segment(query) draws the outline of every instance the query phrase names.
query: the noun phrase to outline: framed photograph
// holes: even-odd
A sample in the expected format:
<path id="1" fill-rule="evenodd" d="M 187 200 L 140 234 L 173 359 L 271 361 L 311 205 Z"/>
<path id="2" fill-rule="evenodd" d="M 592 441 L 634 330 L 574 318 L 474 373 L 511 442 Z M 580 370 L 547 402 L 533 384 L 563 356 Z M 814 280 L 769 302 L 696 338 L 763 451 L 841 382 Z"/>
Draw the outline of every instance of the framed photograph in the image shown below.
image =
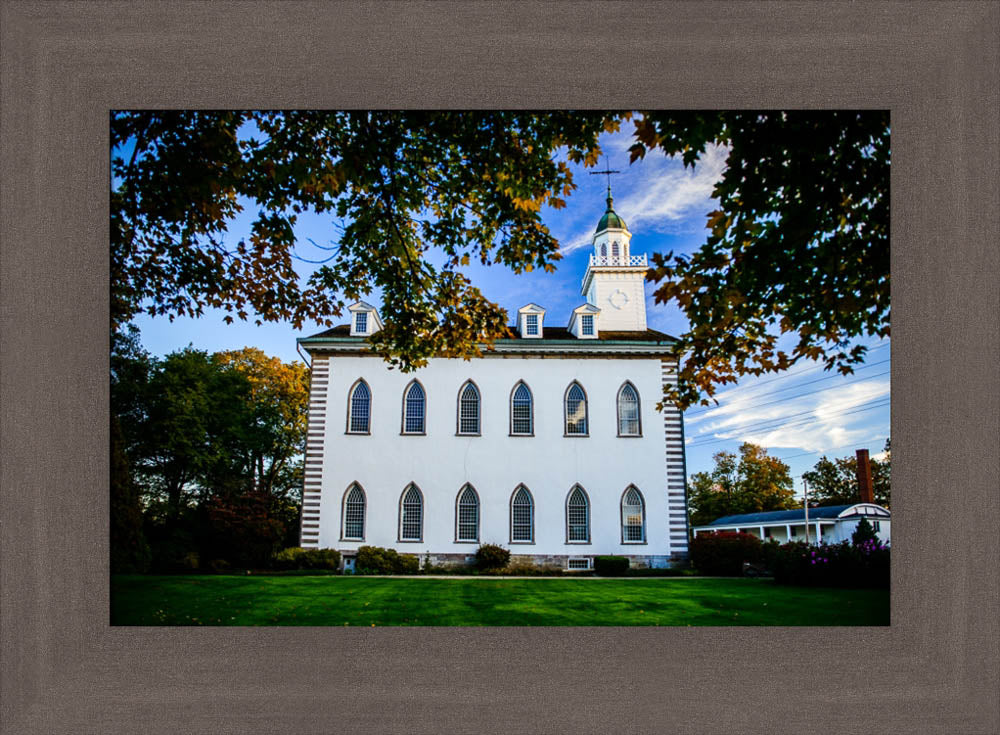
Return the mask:
<path id="1" fill-rule="evenodd" d="M 997 390 L 998 92 L 1000 12 L 995 4 L 661 3 L 441 4 L 367 3 L 8 3 L 0 5 L 2 268 L 2 587 L 2 725 L 5 732 L 458 732 L 763 731 L 998 732 L 997 555 L 987 523 L 997 514 L 999 407 Z M 109 119 L 115 110 L 241 110 L 314 110 L 889 110 L 892 132 L 892 431 L 894 447 L 891 624 L 691 627 L 634 625 L 519 626 L 487 621 L 486 626 L 202 626 L 177 619 L 113 625 L 110 568 L 109 358 L 111 187 Z M 641 479 L 623 481 L 611 499 L 594 493 L 586 478 L 566 482 L 557 508 L 541 504 L 530 480 L 505 477 L 503 498 L 465 476 L 449 485 L 447 514 L 432 520 L 428 510 L 443 503 L 420 478 L 400 479 L 383 498 L 362 477 L 338 477 L 336 497 L 307 498 L 297 537 L 302 547 L 350 549 L 354 567 L 362 542 L 394 547 L 430 563 L 462 563 L 495 538 L 528 564 L 566 567 L 613 555 L 653 570 L 676 562 L 685 530 L 661 539 L 650 532 L 651 497 Z M 599 376 L 449 375 L 455 385 L 356 371 L 348 377 L 315 375 L 309 413 L 331 425 L 322 435 L 343 444 L 374 440 L 391 425 L 394 440 L 430 444 L 446 422 L 451 444 L 473 444 L 493 432 L 528 447 L 547 432 L 569 447 L 606 440 L 627 447 L 670 435 L 652 424 L 650 376 L 623 376 L 606 391 Z M 559 349 L 599 350 L 602 329 L 628 333 L 640 307 L 623 280 L 609 281 L 552 321 L 540 299 L 524 298 L 509 347 L 520 355 L 552 335 Z M 629 240 L 600 235 L 629 232 L 610 195 L 584 250 L 591 281 L 604 279 L 602 268 L 631 268 Z M 353 350 L 351 340 L 384 326 L 377 307 L 358 298 L 343 335 L 332 330 L 298 342 L 311 357 Z M 728 524 L 747 536 L 792 535 L 792 523 L 753 518 Z M 802 530 L 833 533 L 837 520 L 813 516 Z M 324 380 L 339 390 L 336 411 L 325 407 Z M 538 396 L 556 397 L 554 413 L 538 409 Z M 615 350 L 650 350 L 626 338 Z"/>

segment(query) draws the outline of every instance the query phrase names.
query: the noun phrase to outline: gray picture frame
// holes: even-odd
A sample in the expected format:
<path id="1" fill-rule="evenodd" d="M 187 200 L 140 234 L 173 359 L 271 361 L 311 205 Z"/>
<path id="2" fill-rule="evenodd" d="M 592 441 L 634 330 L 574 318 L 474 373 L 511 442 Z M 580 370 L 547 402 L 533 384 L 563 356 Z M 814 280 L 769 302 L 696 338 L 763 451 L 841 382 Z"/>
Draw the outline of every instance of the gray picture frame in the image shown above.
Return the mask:
<path id="1" fill-rule="evenodd" d="M 0 356 L 1 728 L 5 733 L 539 732 L 997 733 L 1000 729 L 998 694 L 998 354 L 998 142 L 1000 5 L 994 2 L 444 3 L 294 2 L 4 2 L 0 6 L 0 298 L 3 338 Z M 123 108 L 495 108 L 890 108 L 892 115 L 893 340 L 892 425 L 894 471 L 892 625 L 880 628 L 131 628 L 109 626 L 108 531 L 108 111 Z"/>

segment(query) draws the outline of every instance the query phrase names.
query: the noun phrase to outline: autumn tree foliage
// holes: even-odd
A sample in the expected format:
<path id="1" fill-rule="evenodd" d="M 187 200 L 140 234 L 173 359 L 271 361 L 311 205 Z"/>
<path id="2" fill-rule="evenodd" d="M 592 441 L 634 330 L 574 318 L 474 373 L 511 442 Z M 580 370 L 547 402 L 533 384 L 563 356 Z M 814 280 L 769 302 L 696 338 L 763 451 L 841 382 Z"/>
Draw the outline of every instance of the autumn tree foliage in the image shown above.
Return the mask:
<path id="1" fill-rule="evenodd" d="M 695 473 L 690 478 L 688 494 L 689 517 L 691 525 L 701 526 L 727 515 L 790 509 L 798 507 L 788 465 L 776 458 L 770 456 L 764 448 L 748 443 L 742 443 L 737 454 L 726 451 L 717 452 L 713 457 L 715 465 L 712 471 Z"/>
<path id="2" fill-rule="evenodd" d="M 709 401 L 718 385 L 735 382 L 742 376 L 782 371 L 801 360 L 821 360 L 827 368 L 850 374 L 852 366 L 864 360 L 866 348 L 856 342 L 862 336 L 890 336 L 889 204 L 890 130 L 888 111 L 698 112 L 649 112 L 637 121 L 632 161 L 654 150 L 681 157 L 685 166 L 694 166 L 709 145 L 725 145 L 728 150 L 726 170 L 712 193 L 718 207 L 708 215 L 706 242 L 692 255 L 654 254 L 648 279 L 660 283 L 655 293 L 657 303 L 677 303 L 691 326 L 680 338 L 685 353 L 676 388 L 666 387 L 667 398 L 683 407 Z M 779 347 L 779 338 L 787 333 L 797 339 L 789 350 Z"/>
<path id="3" fill-rule="evenodd" d="M 138 346 L 136 330 L 130 330 L 127 339 L 116 340 L 112 360 L 112 422 L 120 427 L 112 447 L 112 557 L 124 561 L 117 568 L 128 568 L 130 559 L 142 560 L 142 533 L 152 544 L 154 567 L 167 568 L 179 559 L 197 551 L 236 564 L 262 563 L 281 546 L 295 544 L 298 527 L 302 471 L 301 449 L 305 438 L 309 370 L 301 363 L 285 363 L 254 348 L 210 354 L 190 347 L 156 360 Z"/>
<path id="4" fill-rule="evenodd" d="M 543 223 L 542 207 L 561 207 L 575 186 L 568 162 L 597 163 L 599 134 L 633 124 L 632 160 L 655 153 L 681 157 L 686 166 L 695 166 L 708 145 L 726 146 L 727 168 L 715 191 L 704 244 L 694 255 L 655 254 L 649 274 L 659 303 L 676 303 L 691 324 L 679 343 L 685 355 L 677 381 L 664 397 L 682 408 L 710 400 L 717 386 L 745 376 L 783 370 L 803 359 L 823 361 L 828 368 L 848 373 L 865 355 L 858 337 L 889 335 L 889 115 L 885 111 L 711 112 L 515 112 L 143 111 L 112 114 L 111 270 L 112 327 L 119 330 L 137 313 L 201 316 L 206 308 L 222 308 L 227 318 L 331 324 L 349 302 L 380 289 L 385 328 L 370 339 L 375 349 L 404 371 L 421 366 L 432 355 L 470 357 L 507 332 L 506 313 L 471 284 L 461 268 L 473 259 L 521 271 L 556 267 L 559 244 Z M 309 213 L 345 223 L 335 243 L 320 246 L 324 263 L 305 280 L 296 270 L 295 224 Z M 253 214 L 247 230 L 230 234 L 229 228 L 240 213 Z M 783 334 L 798 340 L 789 348 L 778 341 Z"/>
<path id="5" fill-rule="evenodd" d="M 803 473 L 803 478 L 808 482 L 810 503 L 818 505 L 844 505 L 860 502 L 860 492 L 857 479 L 857 459 L 856 455 L 830 459 L 824 455 L 815 465 L 813 469 Z M 872 457 L 869 461 L 871 471 L 874 502 L 889 509 L 891 500 L 891 457 L 890 440 L 886 439 L 883 456 L 879 458 Z"/>

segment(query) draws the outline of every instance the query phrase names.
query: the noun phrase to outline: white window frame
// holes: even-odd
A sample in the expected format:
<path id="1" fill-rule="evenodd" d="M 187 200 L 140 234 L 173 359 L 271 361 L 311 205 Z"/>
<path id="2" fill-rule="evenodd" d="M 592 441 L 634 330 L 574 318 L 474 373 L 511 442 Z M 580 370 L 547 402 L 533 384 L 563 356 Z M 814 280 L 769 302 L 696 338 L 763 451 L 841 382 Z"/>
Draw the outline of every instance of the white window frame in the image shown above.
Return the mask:
<path id="1" fill-rule="evenodd" d="M 620 513 L 621 543 L 624 545 L 646 544 L 647 540 L 646 529 L 647 525 L 646 510 L 644 497 L 640 490 L 634 485 L 629 485 L 623 493 L 620 499 Z M 641 536 L 639 540 L 631 540 L 627 538 L 626 529 L 626 515 L 625 511 L 626 507 L 625 501 L 631 491 L 635 492 L 639 500 Z"/>
<path id="2" fill-rule="evenodd" d="M 509 504 L 509 521 L 510 525 L 509 532 L 510 544 L 535 544 L 535 539 L 534 529 L 535 523 L 535 505 L 533 497 L 529 489 L 524 484 L 519 484 L 515 489 L 511 496 Z M 515 540 L 514 535 L 514 508 L 515 500 L 523 490 L 529 502 L 529 540 L 519 539 Z"/>
<path id="3" fill-rule="evenodd" d="M 564 511 L 565 513 L 565 543 L 574 545 L 587 544 L 591 544 L 591 503 L 588 495 L 583 487 L 576 483 L 570 490 L 566 498 Z M 585 539 L 573 539 L 571 531 L 572 526 L 570 516 L 570 503 L 573 497 L 579 491 L 584 501 L 585 523 Z"/>
<path id="4" fill-rule="evenodd" d="M 519 380 L 514 386 L 510 394 L 509 407 L 509 435 L 514 436 L 529 437 L 534 436 L 534 423 L 533 410 L 534 406 L 533 393 L 527 383 L 523 380 Z M 514 401 L 517 391 L 522 385 L 528 393 L 528 414 L 529 432 L 519 432 L 515 431 Z"/>
<path id="5" fill-rule="evenodd" d="M 580 383 L 574 380 L 570 383 L 565 392 L 563 401 L 564 409 L 564 437 L 589 437 L 589 403 L 586 391 Z M 570 392 L 574 386 L 578 387 L 583 394 L 584 416 L 584 421 L 583 432 L 570 432 L 570 415 L 568 403 Z"/>
<path id="6" fill-rule="evenodd" d="M 373 404 L 371 388 L 364 379 L 358 379 L 351 387 L 348 394 L 347 409 L 347 424 L 345 433 L 349 434 L 364 435 L 371 435 L 372 407 Z M 368 395 L 368 410 L 365 430 L 362 431 L 353 429 L 354 400 L 358 389 L 364 387 Z"/>
<path id="7" fill-rule="evenodd" d="M 411 482 L 404 489 L 400 497 L 398 509 L 398 535 L 397 540 L 402 543 L 419 542 L 423 542 L 424 518 L 425 500 L 422 492 L 416 484 Z M 406 500 L 411 491 L 415 491 L 418 499 L 419 507 L 419 532 L 417 536 L 404 536 L 405 529 L 407 520 L 405 516 L 405 510 Z"/>
<path id="8" fill-rule="evenodd" d="M 481 392 L 475 382 L 470 379 L 463 383 L 458 392 L 456 410 L 456 435 L 463 436 L 481 436 L 482 428 L 482 399 Z M 476 431 L 464 431 L 462 425 L 463 417 L 462 413 L 464 393 L 471 387 L 475 394 L 476 416 Z"/>
<path id="9" fill-rule="evenodd" d="M 481 502 L 478 493 L 473 485 L 466 483 L 462 487 L 456 497 L 455 516 L 455 543 L 479 543 L 481 518 Z M 474 538 L 462 538 L 461 534 L 462 522 L 461 514 L 462 508 L 462 498 L 470 491 L 475 502 L 475 511 L 476 515 L 475 524 L 475 533 Z"/>
<path id="10" fill-rule="evenodd" d="M 403 392 L 402 403 L 401 434 L 415 436 L 426 435 L 427 414 L 428 402 L 426 390 L 419 380 L 413 379 L 406 387 Z M 407 404 L 410 393 L 415 386 L 420 388 L 423 404 L 421 422 L 421 429 L 418 431 L 411 431 L 407 430 Z"/>
<path id="11" fill-rule="evenodd" d="M 592 570 L 592 557 L 568 557 L 566 569 L 576 571 Z M 572 566 L 575 562 L 577 566 Z M 578 565 L 582 562 L 583 566 Z"/>
<path id="12" fill-rule="evenodd" d="M 341 541 L 364 541 L 366 528 L 367 514 L 367 498 L 366 493 L 360 483 L 352 482 L 345 491 L 342 497 L 341 530 Z M 355 489 L 359 491 L 361 498 L 361 536 L 347 536 L 348 521 L 347 516 L 349 498 Z"/>
<path id="13" fill-rule="evenodd" d="M 634 384 L 630 381 L 626 380 L 619 389 L 617 396 L 616 404 L 618 425 L 617 430 L 618 437 L 642 437 L 641 405 L 641 399 L 638 391 Z M 625 392 L 626 388 L 630 388 L 635 397 L 637 429 L 636 433 L 627 433 L 623 431 L 623 414 L 622 416 L 623 401 L 622 397 Z"/>
<path id="14" fill-rule="evenodd" d="M 355 331 L 360 334 L 368 334 L 368 311 L 360 311 L 355 314 Z"/>
<path id="15" fill-rule="evenodd" d="M 524 315 L 525 323 L 525 336 L 538 336 L 539 332 L 539 314 L 529 314 Z"/>

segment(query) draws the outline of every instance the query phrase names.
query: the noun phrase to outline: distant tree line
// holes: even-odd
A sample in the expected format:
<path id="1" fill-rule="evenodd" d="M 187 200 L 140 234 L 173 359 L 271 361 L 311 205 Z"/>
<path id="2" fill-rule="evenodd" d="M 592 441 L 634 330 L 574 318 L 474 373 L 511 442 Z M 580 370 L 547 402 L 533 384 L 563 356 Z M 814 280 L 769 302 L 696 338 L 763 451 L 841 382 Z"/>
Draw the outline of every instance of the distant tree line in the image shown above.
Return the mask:
<path id="1" fill-rule="evenodd" d="M 142 572 L 150 570 L 192 569 L 204 566 L 255 566 L 267 563 L 278 549 L 296 545 L 301 502 L 302 444 L 305 437 L 309 368 L 298 362 L 287 364 L 254 348 L 212 354 L 189 347 L 158 359 L 149 355 L 140 345 L 138 330 L 131 326 L 112 337 L 111 370 L 111 561 L 112 572 Z"/>
<path id="2" fill-rule="evenodd" d="M 715 465 L 711 471 L 691 474 L 688 489 L 689 518 L 692 526 L 704 525 L 726 515 L 794 509 L 801 507 L 801 500 L 797 499 L 789 467 L 779 459 L 768 455 L 767 450 L 754 444 L 743 443 L 737 453 L 718 451 L 713 457 Z M 851 504 L 861 501 L 856 476 L 857 461 L 855 456 L 829 459 L 824 455 L 811 470 L 802 474 L 808 483 L 810 507 Z M 883 458 L 870 458 L 875 503 L 890 508 L 890 441 L 886 440 Z"/>

